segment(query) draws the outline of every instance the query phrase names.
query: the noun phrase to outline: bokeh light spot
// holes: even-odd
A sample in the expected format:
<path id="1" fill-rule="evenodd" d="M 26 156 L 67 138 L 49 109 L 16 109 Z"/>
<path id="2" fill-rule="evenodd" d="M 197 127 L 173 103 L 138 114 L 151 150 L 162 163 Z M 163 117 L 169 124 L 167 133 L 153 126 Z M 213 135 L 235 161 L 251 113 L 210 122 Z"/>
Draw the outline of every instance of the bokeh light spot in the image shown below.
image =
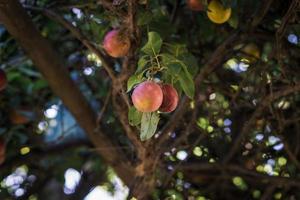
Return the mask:
<path id="1" fill-rule="evenodd" d="M 194 148 L 193 153 L 195 156 L 201 157 L 203 154 L 203 152 L 201 148 L 197 146 L 197 147 Z"/>
<path id="2" fill-rule="evenodd" d="M 30 153 L 30 148 L 28 147 L 24 147 L 20 149 L 20 153 L 21 155 L 25 155 L 29 153 Z"/>
<path id="3" fill-rule="evenodd" d="M 185 160 L 187 158 L 188 154 L 186 151 L 180 150 L 182 151 L 178 151 L 176 155 L 177 159 L 181 160 Z"/>

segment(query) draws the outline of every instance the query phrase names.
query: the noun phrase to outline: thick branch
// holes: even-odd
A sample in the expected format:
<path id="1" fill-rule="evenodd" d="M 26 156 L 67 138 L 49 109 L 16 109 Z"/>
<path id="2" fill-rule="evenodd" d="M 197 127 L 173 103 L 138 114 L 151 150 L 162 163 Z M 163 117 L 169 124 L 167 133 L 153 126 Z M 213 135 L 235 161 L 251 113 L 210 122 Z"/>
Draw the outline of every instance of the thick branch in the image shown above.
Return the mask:
<path id="1" fill-rule="evenodd" d="M 207 163 L 195 162 L 193 163 L 189 163 L 183 164 L 178 167 L 178 170 L 185 172 L 193 172 L 198 173 L 202 171 L 202 172 L 206 172 L 206 174 L 213 173 L 214 175 L 213 171 L 218 171 L 220 172 L 225 171 L 231 176 L 237 176 L 237 173 L 238 174 L 244 177 L 250 177 L 259 178 L 262 183 L 264 179 L 267 183 L 271 182 L 275 183 L 279 186 L 289 185 L 290 186 L 300 187 L 300 180 L 297 178 L 283 177 L 275 176 L 271 176 L 253 171 L 245 169 L 237 165 L 224 165 Z"/>

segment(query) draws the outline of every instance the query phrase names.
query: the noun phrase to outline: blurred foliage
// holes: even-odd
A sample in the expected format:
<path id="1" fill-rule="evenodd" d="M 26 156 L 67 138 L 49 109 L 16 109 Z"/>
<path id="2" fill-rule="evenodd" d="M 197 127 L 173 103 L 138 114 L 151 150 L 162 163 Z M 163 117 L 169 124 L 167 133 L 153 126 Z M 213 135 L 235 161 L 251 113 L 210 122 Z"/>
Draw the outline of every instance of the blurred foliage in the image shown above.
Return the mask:
<path id="1" fill-rule="evenodd" d="M 156 76 L 166 82 L 173 83 L 183 97 L 184 93 L 192 99 L 188 111 L 173 133 L 169 134 L 171 142 L 164 149 L 161 166 L 157 171 L 156 188 L 152 195 L 153 199 L 187 199 L 191 200 L 224 199 L 259 199 L 265 195 L 269 195 L 270 199 L 300 199 L 300 163 L 300 97 L 299 92 L 278 99 L 256 118 L 235 156 L 230 162 L 223 165 L 223 161 L 244 126 L 265 96 L 273 93 L 300 81 L 299 55 L 300 51 L 299 45 L 300 27 L 299 9 L 292 13 L 288 10 L 293 0 L 274 0 L 257 28 L 249 29 L 249 25 L 261 12 L 265 1 L 257 0 L 222 0 L 223 5 L 232 8 L 232 15 L 228 22 L 221 25 L 215 24 L 208 19 L 206 11 L 196 12 L 189 10 L 184 0 L 147 0 L 147 5 L 139 4 L 136 17 L 141 38 L 140 45 L 137 50 L 139 56 L 136 71 L 128 82 L 128 92 L 138 83 L 142 81 L 143 71 L 150 65 L 149 57 L 159 55 L 168 72 Z M 8 82 L 7 88 L 0 92 L 0 137 L 4 139 L 7 145 L 6 161 L 0 167 L 0 199 L 62 199 L 70 197 L 63 193 L 64 175 L 67 169 L 72 168 L 87 176 L 87 188 L 82 187 L 86 194 L 95 186 L 100 185 L 112 192 L 116 191 L 111 177 L 113 173 L 99 157 L 69 112 L 51 91 L 47 83 L 17 43 L 0 23 L 0 68 L 6 71 Z M 71 77 L 96 111 L 102 107 L 109 92 L 111 83 L 97 56 L 85 48 L 72 34 L 59 24 L 44 16 L 41 12 L 28 9 L 32 19 L 44 37 L 48 39 L 63 59 Z M 127 5 L 125 0 L 111 10 L 105 9 L 99 1 L 89 0 L 22 0 L 24 5 L 51 9 L 81 30 L 88 39 L 100 47 L 105 33 L 112 28 L 122 26 Z M 199 85 L 193 86 L 193 78 L 205 67 L 210 56 L 223 41 L 236 32 L 241 35 L 222 59 L 222 64 Z M 116 142 L 129 156 L 134 157 L 129 140 L 125 136 L 112 106 L 108 106 L 102 121 L 102 126 Z M 130 125 L 139 125 L 142 116 L 131 107 L 129 119 Z M 26 117 L 26 122 L 15 123 L 10 116 L 15 111 Z M 158 129 L 162 128 L 171 115 L 162 114 Z M 119 72 L 122 65 L 122 59 L 113 60 L 115 72 Z M 154 54 L 148 47 L 151 36 L 155 44 Z M 254 53 L 244 49 L 248 44 L 255 44 Z M 10 176 L 20 177 L 14 179 L 15 183 L 6 182 Z M 187 129 L 189 123 L 193 123 L 193 128 Z M 287 19 L 287 12 L 293 16 Z M 48 194 L 59 193 L 52 196 Z"/>

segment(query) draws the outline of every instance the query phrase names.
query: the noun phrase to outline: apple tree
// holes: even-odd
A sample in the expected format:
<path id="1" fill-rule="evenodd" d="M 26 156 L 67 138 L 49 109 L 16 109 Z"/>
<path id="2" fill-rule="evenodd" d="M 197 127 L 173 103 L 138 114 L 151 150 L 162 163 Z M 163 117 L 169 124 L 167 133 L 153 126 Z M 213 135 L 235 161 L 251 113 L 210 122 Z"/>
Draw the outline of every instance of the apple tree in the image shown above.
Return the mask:
<path id="1" fill-rule="evenodd" d="M 300 32 L 300 2 L 295 0 L 90 0 L 0 0 L 0 199 L 55 200 L 74 199 L 107 199 L 100 195 L 93 198 L 88 196 L 97 188 L 110 193 L 112 199 L 172 199 L 176 200 L 235 199 L 300 199 L 300 56 L 299 40 Z"/>

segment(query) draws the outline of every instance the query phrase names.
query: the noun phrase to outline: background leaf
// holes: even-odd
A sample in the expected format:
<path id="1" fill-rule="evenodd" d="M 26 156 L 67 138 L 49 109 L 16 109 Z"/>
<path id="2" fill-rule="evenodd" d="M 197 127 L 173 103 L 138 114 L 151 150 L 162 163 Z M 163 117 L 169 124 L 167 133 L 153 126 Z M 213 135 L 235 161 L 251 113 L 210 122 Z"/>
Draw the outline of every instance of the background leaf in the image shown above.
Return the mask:
<path id="1" fill-rule="evenodd" d="M 194 82 L 191 76 L 192 75 L 188 75 L 190 74 L 185 72 L 186 71 L 181 71 L 179 77 L 179 81 L 182 88 L 184 92 L 188 97 L 192 99 L 194 98 L 195 88 Z"/>

